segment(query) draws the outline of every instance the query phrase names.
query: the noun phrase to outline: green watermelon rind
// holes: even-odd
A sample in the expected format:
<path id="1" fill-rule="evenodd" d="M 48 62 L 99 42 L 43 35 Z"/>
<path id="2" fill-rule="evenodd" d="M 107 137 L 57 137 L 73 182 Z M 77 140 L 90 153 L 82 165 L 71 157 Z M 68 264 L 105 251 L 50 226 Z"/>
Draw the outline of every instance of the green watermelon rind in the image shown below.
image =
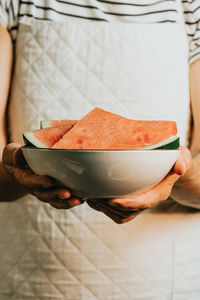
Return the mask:
<path id="1" fill-rule="evenodd" d="M 158 148 L 155 149 L 161 149 L 166 150 L 164 149 L 168 150 L 177 149 L 180 147 L 180 139 L 178 136 L 177 139 L 176 139 L 170 143 L 168 144 L 166 144 Z"/>
<path id="2" fill-rule="evenodd" d="M 43 129 L 51 127 L 49 121 L 50 120 L 41 120 L 40 123 L 40 129 Z"/>
<path id="3" fill-rule="evenodd" d="M 41 120 L 40 123 L 40 129 L 44 129 L 52 127 L 62 126 L 65 127 L 65 126 L 69 127 L 73 127 L 74 123 L 73 125 L 62 125 L 62 121 L 67 121 L 71 122 L 72 121 L 76 121 L 74 120 Z M 53 125 L 52 126 L 52 122 L 57 122 Z M 61 124 L 58 123 L 61 122 Z"/>
<path id="4" fill-rule="evenodd" d="M 145 147 L 141 149 L 145 149 L 150 150 L 157 149 L 164 149 L 168 150 L 167 149 L 171 150 L 179 148 L 180 144 L 180 138 L 176 136 L 170 136 L 169 138 L 164 140 L 159 143 L 153 145 L 149 147 Z"/>
<path id="5" fill-rule="evenodd" d="M 32 132 L 27 132 L 23 134 L 23 138 L 26 145 L 30 145 L 34 146 L 38 148 L 50 148 L 48 147 L 40 142 L 39 143 L 38 138 L 37 140 Z"/>

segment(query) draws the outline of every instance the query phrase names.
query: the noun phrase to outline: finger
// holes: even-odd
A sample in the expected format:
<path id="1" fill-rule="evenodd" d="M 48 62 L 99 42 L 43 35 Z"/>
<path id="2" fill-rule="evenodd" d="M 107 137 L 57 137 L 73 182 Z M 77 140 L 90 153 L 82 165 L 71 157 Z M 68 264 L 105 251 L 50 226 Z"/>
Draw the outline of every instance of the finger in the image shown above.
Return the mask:
<path id="1" fill-rule="evenodd" d="M 72 198 L 74 197 L 70 198 L 69 200 L 64 200 L 61 202 L 51 202 L 50 205 L 55 208 L 60 209 L 69 209 L 76 206 L 80 205 L 81 203 L 80 199 L 76 198 Z"/>
<path id="2" fill-rule="evenodd" d="M 94 209 L 98 211 L 102 211 L 100 206 L 92 200 L 87 199 L 89 200 L 86 201 L 89 206 Z"/>
<path id="3" fill-rule="evenodd" d="M 6 168 L 7 168 L 9 173 L 13 175 L 14 179 L 21 185 L 28 189 L 34 189 L 43 187 L 44 188 L 49 188 L 53 186 L 53 182 L 51 178 L 42 174 L 41 176 L 33 174 L 30 170 L 22 169 L 14 167 L 7 165 Z"/>
<path id="4" fill-rule="evenodd" d="M 16 150 L 21 148 L 23 146 L 20 144 L 15 143 L 11 143 L 9 144 L 4 148 L 2 158 L 2 162 L 9 165 L 13 166 L 13 154 Z"/>
<path id="5" fill-rule="evenodd" d="M 61 203 L 66 201 L 67 203 L 67 199 L 71 197 L 71 193 L 67 190 L 58 188 L 57 189 L 49 190 L 45 191 L 44 189 L 42 190 L 35 190 L 29 191 L 40 200 L 43 202 L 51 203 L 55 202 L 55 204 L 60 202 Z M 70 206 L 70 201 L 69 204 Z"/>
<path id="6" fill-rule="evenodd" d="M 21 150 L 22 144 L 12 143 L 6 146 L 3 152 L 3 161 L 7 166 L 7 168 L 9 168 L 10 173 L 14 175 L 14 177 L 19 183 L 27 188 L 29 188 L 40 187 L 40 186 L 48 188 L 52 186 L 53 183 L 51 178 L 50 177 L 43 175 L 39 176 L 34 174 L 30 169 L 22 169 L 27 165 Z M 13 166 L 15 166 L 18 168 L 13 168 Z"/>
<path id="7" fill-rule="evenodd" d="M 127 216 L 122 216 L 115 212 L 107 208 L 102 205 L 91 200 L 88 200 L 87 202 L 90 207 L 96 210 L 100 211 L 106 215 L 110 218 L 116 223 L 121 224 L 129 221 L 136 217 L 140 212 L 131 212 L 131 215 Z"/>
<path id="8" fill-rule="evenodd" d="M 191 157 L 191 153 L 188 148 L 184 147 L 180 147 L 181 151 L 179 156 L 173 168 L 174 172 L 179 175 L 184 175 L 190 167 L 191 165 L 192 158 Z"/>
<path id="9" fill-rule="evenodd" d="M 129 215 L 127 216 L 120 216 L 119 214 L 115 213 L 112 211 L 112 213 L 109 209 L 105 208 L 102 208 L 102 212 L 109 217 L 115 222 L 119 224 L 122 224 L 132 220 L 133 219 L 142 212 L 139 211 L 135 212 L 129 212 Z"/>
<path id="10" fill-rule="evenodd" d="M 124 198 L 116 198 L 109 201 L 110 205 L 115 206 L 123 210 L 141 210 L 141 211 L 149 208 L 153 206 L 153 201 L 157 201 L 154 199 L 156 198 L 151 195 L 152 193 L 152 191 L 148 191 L 150 192 L 145 193 L 135 196 L 128 197 Z M 150 200 L 149 198 L 150 196 Z"/>
<path id="11" fill-rule="evenodd" d="M 173 187 L 176 182 L 181 176 L 175 173 L 169 173 L 165 178 L 152 189 L 153 191 L 157 196 L 158 200 L 157 202 L 166 200 L 170 195 Z"/>
<path id="12" fill-rule="evenodd" d="M 60 204 L 52 202 L 48 203 L 53 207 L 57 209 L 68 209 L 73 208 L 66 202 L 67 203 L 63 203 L 61 204 L 60 202 Z"/>
<path id="13" fill-rule="evenodd" d="M 91 200 L 88 200 L 87 203 L 90 207 L 94 209 L 103 213 L 113 220 L 115 222 L 120 224 L 120 220 L 123 218 L 117 214 L 110 211 L 110 212 L 100 205 Z"/>
<path id="14" fill-rule="evenodd" d="M 119 216 L 124 218 L 128 217 L 133 214 L 133 210 L 128 210 L 122 209 L 119 207 L 110 205 L 108 201 L 109 200 L 105 200 L 101 199 L 99 200 L 93 200 L 96 202 L 98 201 L 98 205 L 101 207 L 106 209 L 114 213 L 119 215 Z"/>

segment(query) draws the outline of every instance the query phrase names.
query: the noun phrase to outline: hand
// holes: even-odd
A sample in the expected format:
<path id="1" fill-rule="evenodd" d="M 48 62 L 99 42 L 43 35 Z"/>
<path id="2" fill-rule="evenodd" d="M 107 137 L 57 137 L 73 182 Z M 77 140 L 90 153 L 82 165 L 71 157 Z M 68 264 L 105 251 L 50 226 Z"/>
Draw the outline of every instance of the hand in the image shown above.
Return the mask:
<path id="1" fill-rule="evenodd" d="M 120 206 L 119 208 L 109 204 L 109 199 L 89 199 L 88 201 L 87 199 L 87 204 L 92 208 L 103 213 L 110 218 L 116 223 L 121 224 L 129 221 L 133 219 L 139 214 L 143 211 L 143 209 L 135 210 L 136 211 L 124 209 L 123 210 Z"/>
<path id="2" fill-rule="evenodd" d="M 61 209 L 68 209 L 75 206 L 79 205 L 83 202 L 77 198 L 72 196 L 69 190 L 64 187 L 62 188 L 55 187 L 53 178 L 46 176 L 39 176 L 34 174 L 28 166 L 23 156 L 21 149 L 22 145 L 13 143 L 7 145 L 4 150 L 3 155 L 3 164 L 6 169 L 7 173 L 12 176 L 13 183 L 17 188 L 21 187 L 21 190 L 24 190 L 24 194 L 30 193 L 35 196 L 41 201 L 47 203 L 56 208 Z"/>
<path id="3" fill-rule="evenodd" d="M 158 204 L 159 202 L 167 200 L 171 193 L 172 188 L 176 181 L 188 171 L 191 165 L 191 155 L 189 150 L 185 147 L 180 147 L 181 152 L 172 170 L 168 174 L 161 182 L 144 192 L 136 195 L 122 198 L 118 198 L 109 200 L 88 200 L 87 202 L 89 206 L 96 210 L 101 211 L 117 223 L 121 224 L 129 221 L 135 218 L 139 214 L 143 211 L 147 209 L 152 208 Z"/>

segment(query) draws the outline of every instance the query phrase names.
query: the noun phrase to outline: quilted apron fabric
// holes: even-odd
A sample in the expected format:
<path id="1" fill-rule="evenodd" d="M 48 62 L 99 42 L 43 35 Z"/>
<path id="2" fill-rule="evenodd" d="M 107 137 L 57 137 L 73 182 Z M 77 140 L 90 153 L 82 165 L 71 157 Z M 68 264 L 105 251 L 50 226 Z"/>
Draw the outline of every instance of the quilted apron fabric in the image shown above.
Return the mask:
<path id="1" fill-rule="evenodd" d="M 31 196 L 27 196 L 13 203 L 0 203 L 0 300 L 7 300 L 137 300 L 190 300 L 200 300 L 200 286 L 198 281 L 200 277 L 200 214 L 181 207 L 170 200 L 153 210 L 142 214 L 133 221 L 123 225 L 118 225 L 101 213 L 94 211 L 85 204 L 79 207 L 68 210 L 57 210 Z M 79 119 L 96 106 L 135 119 L 161 119 L 176 120 L 182 144 L 187 145 L 190 131 L 189 125 L 190 113 L 189 109 L 188 56 L 187 40 L 180 14 L 179 23 L 167 24 L 141 24 L 119 23 L 108 24 L 103 22 L 60 23 L 34 20 L 27 18 L 21 20 L 16 47 L 16 59 L 9 112 L 10 131 L 12 141 L 22 142 L 21 135 L 24 131 L 38 128 L 40 119 Z"/>

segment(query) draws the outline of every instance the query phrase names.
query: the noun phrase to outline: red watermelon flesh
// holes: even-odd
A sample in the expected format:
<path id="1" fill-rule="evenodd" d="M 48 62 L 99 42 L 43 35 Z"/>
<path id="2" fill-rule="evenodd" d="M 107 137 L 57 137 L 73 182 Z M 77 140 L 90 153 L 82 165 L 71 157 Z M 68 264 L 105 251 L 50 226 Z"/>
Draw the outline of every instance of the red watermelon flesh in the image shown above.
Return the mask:
<path id="1" fill-rule="evenodd" d="M 41 128 L 44 129 L 42 128 L 57 127 L 64 127 L 68 128 L 68 130 L 72 128 L 77 122 L 76 120 L 42 120 L 41 123 Z"/>
<path id="2" fill-rule="evenodd" d="M 62 138 L 51 147 L 57 149 L 100 149 L 111 149 L 115 150 L 122 149 L 140 149 L 147 148 L 166 140 L 172 136 L 176 136 L 177 132 L 176 122 L 172 121 L 157 121 L 135 120 L 131 120 L 110 112 L 105 111 L 99 108 L 95 108 L 82 119 L 75 124 L 71 130 L 64 134 Z"/>
<path id="3" fill-rule="evenodd" d="M 25 139 L 26 140 L 31 144 L 37 147 L 48 148 L 49 148 L 55 144 L 58 140 L 62 138 L 62 137 L 69 129 L 65 127 L 50 127 L 52 128 L 48 128 L 37 130 L 32 131 L 24 133 L 23 135 Z"/>

